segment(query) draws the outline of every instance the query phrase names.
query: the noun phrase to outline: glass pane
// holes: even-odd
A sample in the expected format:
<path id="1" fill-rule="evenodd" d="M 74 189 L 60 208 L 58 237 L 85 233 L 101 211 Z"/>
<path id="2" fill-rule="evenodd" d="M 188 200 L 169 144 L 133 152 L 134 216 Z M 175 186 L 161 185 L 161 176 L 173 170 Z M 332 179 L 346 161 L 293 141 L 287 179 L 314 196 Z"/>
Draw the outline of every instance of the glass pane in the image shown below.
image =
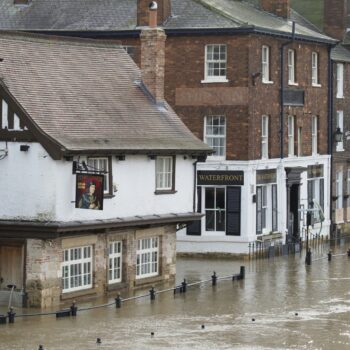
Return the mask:
<path id="1" fill-rule="evenodd" d="M 224 210 L 220 210 L 216 212 L 216 231 L 225 231 L 225 223 L 226 211 Z"/>
<path id="2" fill-rule="evenodd" d="M 214 195 L 215 189 L 213 188 L 206 188 L 205 191 L 205 208 L 214 208 Z"/>
<path id="3" fill-rule="evenodd" d="M 215 227 L 214 225 L 215 223 L 215 213 L 214 211 L 210 211 L 206 210 L 206 231 L 214 231 Z"/>
<path id="4" fill-rule="evenodd" d="M 216 208 L 226 209 L 225 208 L 225 188 L 217 188 L 216 191 Z"/>

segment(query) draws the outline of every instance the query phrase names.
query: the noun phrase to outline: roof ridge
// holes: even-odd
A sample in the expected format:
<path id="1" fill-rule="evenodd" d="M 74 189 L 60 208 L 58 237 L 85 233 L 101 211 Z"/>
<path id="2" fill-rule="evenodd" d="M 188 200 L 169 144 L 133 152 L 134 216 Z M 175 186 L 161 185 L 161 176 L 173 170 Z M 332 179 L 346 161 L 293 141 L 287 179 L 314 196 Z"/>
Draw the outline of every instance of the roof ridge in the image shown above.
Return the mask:
<path id="1" fill-rule="evenodd" d="M 235 18 L 233 18 L 231 14 L 226 11 L 222 8 L 217 6 L 214 6 L 208 3 L 207 0 L 193 0 L 193 1 L 198 3 L 209 10 L 218 14 L 228 19 L 237 24 L 242 25 L 246 23 L 241 21 L 240 21 Z"/>

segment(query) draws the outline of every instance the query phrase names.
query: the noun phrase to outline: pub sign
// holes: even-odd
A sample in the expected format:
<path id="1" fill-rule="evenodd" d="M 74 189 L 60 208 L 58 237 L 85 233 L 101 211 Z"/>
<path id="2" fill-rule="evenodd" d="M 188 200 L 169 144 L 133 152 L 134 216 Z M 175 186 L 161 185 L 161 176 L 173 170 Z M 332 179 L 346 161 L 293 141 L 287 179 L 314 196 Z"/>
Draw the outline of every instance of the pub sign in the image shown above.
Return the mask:
<path id="1" fill-rule="evenodd" d="M 75 207 L 82 209 L 103 210 L 104 183 L 104 176 L 96 174 L 89 174 L 86 173 L 82 174 L 76 174 L 76 203 Z"/>

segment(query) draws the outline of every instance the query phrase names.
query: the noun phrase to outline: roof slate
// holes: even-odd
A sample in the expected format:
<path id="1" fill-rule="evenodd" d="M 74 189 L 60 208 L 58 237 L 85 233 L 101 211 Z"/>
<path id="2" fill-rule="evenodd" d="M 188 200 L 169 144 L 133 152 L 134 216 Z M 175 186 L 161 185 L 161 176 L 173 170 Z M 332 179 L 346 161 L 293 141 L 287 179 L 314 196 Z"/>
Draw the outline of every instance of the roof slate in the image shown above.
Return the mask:
<path id="1" fill-rule="evenodd" d="M 331 57 L 333 61 L 346 62 L 350 62 L 350 51 L 342 45 L 340 44 L 338 45 L 332 49 L 331 53 Z"/>
<path id="2" fill-rule="evenodd" d="M 70 30 L 108 31 L 131 30 L 136 29 L 136 10 L 137 0 L 76 0 L 72 1 L 66 0 L 32 0 L 29 6 L 15 6 L 12 0 L 0 0 L 0 29 L 34 30 Z M 225 28 L 238 28 L 252 26 L 262 28 L 268 31 L 275 31 L 286 34 L 290 34 L 292 30 L 292 23 L 269 13 L 265 12 L 258 8 L 253 0 L 172 0 L 172 15 L 164 25 L 165 29 L 174 30 L 178 29 Z M 305 23 L 301 16 L 294 13 L 298 23 L 295 34 L 310 38 L 328 41 L 334 41 Z"/>
<path id="3" fill-rule="evenodd" d="M 48 38 L 33 35 L 0 33 L 0 57 L 4 59 L 0 64 L 0 75 L 5 86 L 43 133 L 57 141 L 64 149 L 73 151 L 118 150 L 146 152 L 150 150 L 158 150 L 180 152 L 196 151 L 205 152 L 210 149 L 193 135 L 174 112 L 169 105 L 160 106 L 155 104 L 140 84 L 141 72 L 122 47 L 88 40 L 82 40 L 52 37 Z"/>

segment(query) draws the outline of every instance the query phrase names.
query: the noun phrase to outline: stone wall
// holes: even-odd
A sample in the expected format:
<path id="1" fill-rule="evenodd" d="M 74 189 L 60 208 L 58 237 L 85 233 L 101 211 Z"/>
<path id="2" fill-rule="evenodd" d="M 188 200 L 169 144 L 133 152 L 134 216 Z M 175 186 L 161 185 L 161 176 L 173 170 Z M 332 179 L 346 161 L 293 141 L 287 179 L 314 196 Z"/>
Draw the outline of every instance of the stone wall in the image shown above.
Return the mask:
<path id="1" fill-rule="evenodd" d="M 27 240 L 26 249 L 26 260 L 25 264 L 26 278 L 27 306 L 45 308 L 69 302 L 81 298 L 101 296 L 109 292 L 114 292 L 118 290 L 128 290 L 165 281 L 174 281 L 176 270 L 176 257 L 175 252 L 176 228 L 174 224 L 165 226 L 143 229 L 128 229 L 106 233 L 101 233 L 71 238 L 61 238 L 53 240 Z M 61 267 L 64 249 L 85 246 L 93 246 L 93 288 L 74 292 L 62 293 L 62 272 Z M 159 275 L 151 278 L 136 279 L 136 259 L 137 239 L 159 237 Z M 122 283 L 108 284 L 108 246 L 111 241 L 122 241 Z"/>

